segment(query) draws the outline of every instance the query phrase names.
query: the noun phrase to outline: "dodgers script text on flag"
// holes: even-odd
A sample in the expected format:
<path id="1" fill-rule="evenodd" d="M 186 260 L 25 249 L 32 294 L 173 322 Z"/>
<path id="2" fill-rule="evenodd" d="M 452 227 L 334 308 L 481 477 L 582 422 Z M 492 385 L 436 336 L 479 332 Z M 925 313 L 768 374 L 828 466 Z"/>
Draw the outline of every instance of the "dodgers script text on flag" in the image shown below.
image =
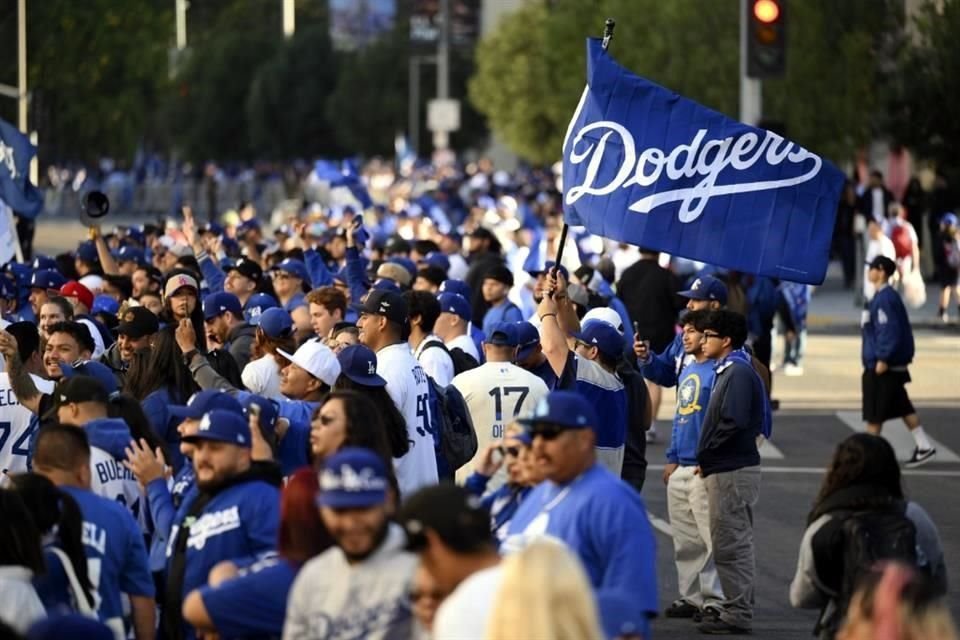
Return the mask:
<path id="1" fill-rule="evenodd" d="M 29 180 L 29 165 L 37 149 L 31 144 L 26 136 L 9 123 L 0 118 L 0 200 L 2 200 L 22 217 L 34 218 L 43 207 L 43 195 Z"/>
<path id="2" fill-rule="evenodd" d="M 766 275 L 796 282 L 819 284 L 824 281 L 838 202 L 845 176 L 828 161 L 771 132 L 740 123 L 629 72 L 614 61 L 596 39 L 588 39 L 587 86 L 568 129 L 563 151 L 564 212 L 569 225 L 584 225 L 598 235 L 743 272 Z"/>

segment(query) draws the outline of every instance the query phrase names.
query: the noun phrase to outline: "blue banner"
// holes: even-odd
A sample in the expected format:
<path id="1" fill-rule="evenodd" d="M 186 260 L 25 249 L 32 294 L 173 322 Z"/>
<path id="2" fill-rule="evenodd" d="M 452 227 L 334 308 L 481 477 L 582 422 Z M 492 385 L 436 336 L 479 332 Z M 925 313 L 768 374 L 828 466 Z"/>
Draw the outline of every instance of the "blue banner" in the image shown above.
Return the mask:
<path id="1" fill-rule="evenodd" d="M 42 193 L 29 181 L 29 165 L 37 149 L 32 145 L 27 137 L 9 123 L 0 118 L 0 198 L 21 217 L 33 218 L 42 210 L 44 202 Z"/>
<path id="2" fill-rule="evenodd" d="M 740 123 L 640 77 L 618 65 L 596 39 L 588 39 L 587 86 L 568 129 L 563 148 L 563 180 L 565 219 L 570 225 L 584 225 L 590 232 L 613 239 L 739 271 L 818 285 L 824 281 L 838 203 L 845 176 L 829 162 L 779 135 Z"/>

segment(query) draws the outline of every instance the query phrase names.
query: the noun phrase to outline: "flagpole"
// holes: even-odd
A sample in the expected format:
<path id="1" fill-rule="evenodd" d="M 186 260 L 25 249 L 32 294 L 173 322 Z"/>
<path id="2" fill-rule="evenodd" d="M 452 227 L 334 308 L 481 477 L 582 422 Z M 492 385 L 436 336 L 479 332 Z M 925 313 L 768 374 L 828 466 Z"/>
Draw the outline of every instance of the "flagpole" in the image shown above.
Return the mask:
<path id="1" fill-rule="evenodd" d="M 559 241 L 559 245 L 555 259 L 555 265 L 553 268 L 553 275 L 556 276 L 557 271 L 560 267 L 568 233 L 569 226 L 564 220 Z M 612 18 L 607 18 L 605 24 L 602 41 L 602 47 L 605 52 L 607 50 L 614 34 L 615 22 Z"/>

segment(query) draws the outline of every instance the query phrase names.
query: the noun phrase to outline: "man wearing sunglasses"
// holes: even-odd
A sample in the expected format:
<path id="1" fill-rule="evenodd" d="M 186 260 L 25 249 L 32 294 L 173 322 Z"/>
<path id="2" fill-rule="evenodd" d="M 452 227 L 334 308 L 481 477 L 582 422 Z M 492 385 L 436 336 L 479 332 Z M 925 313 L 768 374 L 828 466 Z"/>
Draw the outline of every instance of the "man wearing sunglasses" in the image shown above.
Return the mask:
<path id="1" fill-rule="evenodd" d="M 753 534 L 753 508 L 758 500 L 761 474 L 757 438 L 763 431 L 767 400 L 764 385 L 746 357 L 739 357 L 737 353 L 746 341 L 748 330 L 745 316 L 728 310 L 708 312 L 702 321 L 703 355 L 717 362 L 716 377 L 703 420 L 697 451 L 698 473 L 704 480 L 709 507 L 709 525 L 715 564 L 725 598 L 716 604 L 716 616 L 706 614 L 697 628 L 704 634 L 741 634 L 751 632 L 754 598 L 755 552 Z"/>
<path id="2" fill-rule="evenodd" d="M 581 394 L 570 391 L 553 391 L 537 405 L 531 416 L 519 421 L 526 426 L 534 461 L 546 478 L 523 500 L 508 527 L 508 536 L 501 548 L 508 551 L 517 550 L 544 535 L 562 540 L 581 560 L 595 590 L 618 591 L 630 597 L 638 610 L 651 617 L 657 613 L 656 565 L 655 542 L 642 499 L 636 491 L 598 463 L 595 446 L 598 418 L 591 403 Z"/>

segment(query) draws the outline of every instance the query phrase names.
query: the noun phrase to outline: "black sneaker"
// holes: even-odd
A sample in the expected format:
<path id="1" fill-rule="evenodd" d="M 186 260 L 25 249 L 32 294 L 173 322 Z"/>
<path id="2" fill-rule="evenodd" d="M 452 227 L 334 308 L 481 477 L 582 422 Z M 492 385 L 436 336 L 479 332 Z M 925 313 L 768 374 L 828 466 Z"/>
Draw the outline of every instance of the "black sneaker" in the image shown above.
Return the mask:
<path id="1" fill-rule="evenodd" d="M 700 633 L 712 635 L 745 635 L 753 633 L 749 628 L 741 627 L 728 623 L 717 617 L 711 617 L 704 620 L 696 626 Z"/>
<path id="2" fill-rule="evenodd" d="M 700 613 L 699 607 L 683 600 L 679 600 L 672 603 L 664 612 L 665 617 L 670 618 L 693 618 Z"/>
<path id="3" fill-rule="evenodd" d="M 936 449 L 932 447 L 928 449 L 922 450 L 915 448 L 910 459 L 904 463 L 904 468 L 911 469 L 919 467 L 931 461 L 936 455 Z"/>

